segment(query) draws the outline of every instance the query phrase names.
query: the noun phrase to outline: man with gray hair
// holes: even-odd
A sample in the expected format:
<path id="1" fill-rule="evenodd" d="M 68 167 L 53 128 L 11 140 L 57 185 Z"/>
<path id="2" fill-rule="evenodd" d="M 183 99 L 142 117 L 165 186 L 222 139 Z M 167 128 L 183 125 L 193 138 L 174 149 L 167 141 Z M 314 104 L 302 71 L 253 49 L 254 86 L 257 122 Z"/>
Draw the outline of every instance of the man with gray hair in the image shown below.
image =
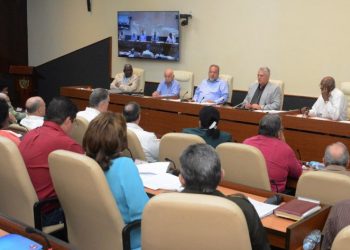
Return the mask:
<path id="1" fill-rule="evenodd" d="M 249 89 L 247 95 L 241 105 L 248 109 L 265 110 L 280 110 L 282 106 L 282 92 L 280 87 L 274 84 L 269 81 L 270 77 L 270 69 L 267 67 L 260 67 L 257 75 L 258 81 L 252 84 Z"/>
<path id="2" fill-rule="evenodd" d="M 21 125 L 29 129 L 29 130 L 34 129 L 43 125 L 45 113 L 46 111 L 46 105 L 44 101 L 41 97 L 37 96 L 35 96 L 27 99 L 25 106 L 27 115 L 20 122 Z"/>
<path id="3" fill-rule="evenodd" d="M 323 171 L 328 171 L 346 175 L 350 176 L 350 171 L 346 170 L 349 164 L 349 152 L 346 146 L 341 142 L 337 142 L 335 143 L 330 145 L 326 148 L 323 160 L 324 164 L 326 167 Z"/>
<path id="4" fill-rule="evenodd" d="M 295 179 L 299 178 L 302 172 L 302 167 L 301 162 L 297 160 L 294 152 L 285 141 L 281 119 L 278 114 L 267 114 L 259 121 L 259 135 L 244 140 L 243 143 L 254 147 L 260 150 L 264 157 L 266 162 L 267 169 L 272 191 L 277 192 L 284 192 L 286 188 L 287 178 L 291 177 Z"/>
<path id="5" fill-rule="evenodd" d="M 186 148 L 180 158 L 181 166 L 179 179 L 184 187 L 183 193 L 194 193 L 199 194 L 212 195 L 227 198 L 236 204 L 242 211 L 245 217 L 247 223 L 251 244 L 251 248 L 254 250 L 258 250 L 270 249 L 265 232 L 258 215 L 251 203 L 242 195 L 236 195 L 227 197 L 216 189 L 223 177 L 223 173 L 219 157 L 214 148 L 206 144 L 193 144 Z"/>
<path id="6" fill-rule="evenodd" d="M 106 112 L 108 109 L 110 99 L 109 98 L 109 93 L 107 89 L 99 88 L 95 88 L 97 89 L 94 89 L 89 98 L 89 107 L 86 107 L 86 109 L 77 113 L 77 117 L 81 117 L 85 119 L 89 122 L 102 112 Z"/>

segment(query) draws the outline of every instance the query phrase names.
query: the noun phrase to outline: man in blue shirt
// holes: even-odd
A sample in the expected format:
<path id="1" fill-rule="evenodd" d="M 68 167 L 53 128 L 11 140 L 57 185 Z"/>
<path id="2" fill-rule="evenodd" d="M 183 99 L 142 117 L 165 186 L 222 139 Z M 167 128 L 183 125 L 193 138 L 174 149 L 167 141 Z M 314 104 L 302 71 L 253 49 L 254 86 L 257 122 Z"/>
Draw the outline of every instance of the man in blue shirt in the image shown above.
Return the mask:
<path id="1" fill-rule="evenodd" d="M 209 103 L 222 104 L 226 102 L 228 98 L 229 93 L 228 92 L 228 86 L 227 82 L 218 78 L 219 74 L 219 66 L 217 65 L 211 65 L 209 68 L 208 79 L 203 80 L 197 88 L 193 97 L 193 101 L 196 102 L 200 103 L 204 102 Z"/>
<path id="2" fill-rule="evenodd" d="M 163 96 L 172 97 L 179 97 L 180 89 L 180 85 L 174 78 L 174 74 L 173 70 L 169 68 L 170 69 L 166 69 L 164 73 L 164 80 L 159 84 L 157 90 L 151 95 L 154 97 L 159 97 Z"/>

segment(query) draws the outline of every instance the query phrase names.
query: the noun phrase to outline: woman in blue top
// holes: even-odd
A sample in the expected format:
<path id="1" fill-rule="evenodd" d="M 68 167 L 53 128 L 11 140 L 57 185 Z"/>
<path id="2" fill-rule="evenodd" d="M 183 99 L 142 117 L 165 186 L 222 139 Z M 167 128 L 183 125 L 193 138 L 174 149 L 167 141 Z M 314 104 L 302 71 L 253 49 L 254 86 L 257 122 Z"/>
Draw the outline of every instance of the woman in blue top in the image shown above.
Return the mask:
<path id="1" fill-rule="evenodd" d="M 140 219 L 144 208 L 149 199 L 144 190 L 143 184 L 140 177 L 137 169 L 133 161 L 129 158 L 120 156 L 121 152 L 127 148 L 127 142 L 126 123 L 124 117 L 120 114 L 109 112 L 104 112 L 91 121 L 85 134 L 83 141 L 83 147 L 87 155 L 97 161 L 105 173 L 106 178 L 113 195 L 116 201 L 116 204 L 126 224 L 138 219 Z M 141 247 L 140 233 L 140 228 L 131 231 L 131 249 L 137 249 Z"/>

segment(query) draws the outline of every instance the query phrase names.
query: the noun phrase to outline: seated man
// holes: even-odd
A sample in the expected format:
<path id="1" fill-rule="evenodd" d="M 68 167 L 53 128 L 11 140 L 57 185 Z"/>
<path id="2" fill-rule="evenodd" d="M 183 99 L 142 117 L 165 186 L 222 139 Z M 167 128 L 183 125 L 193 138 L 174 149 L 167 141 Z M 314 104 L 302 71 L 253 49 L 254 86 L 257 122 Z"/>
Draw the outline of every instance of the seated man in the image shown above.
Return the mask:
<path id="1" fill-rule="evenodd" d="M 204 102 L 211 103 L 222 104 L 226 102 L 228 98 L 228 86 L 227 82 L 224 81 L 219 78 L 219 66 L 217 65 L 212 65 L 209 67 L 208 78 L 208 79 L 203 80 L 197 88 L 193 97 L 193 101 L 200 103 Z"/>
<path id="2" fill-rule="evenodd" d="M 274 84 L 269 82 L 270 74 L 270 69 L 267 67 L 261 67 L 258 72 L 258 82 L 251 85 L 245 98 L 242 104 L 245 108 L 249 109 L 266 110 L 280 110 L 283 104 L 281 103 L 282 97 L 282 93 L 280 87 Z"/>
<path id="3" fill-rule="evenodd" d="M 50 175 L 48 163 L 48 155 L 55 150 L 62 149 L 78 153 L 84 153 L 82 147 L 67 135 L 71 130 L 77 112 L 77 108 L 70 99 L 63 97 L 55 97 L 49 104 L 47 110 L 43 126 L 30 131 L 25 135 L 19 147 L 22 156 L 35 190 L 38 196 L 38 200 L 42 200 L 51 197 L 55 197 L 56 195 Z M 46 213 L 43 218 L 43 225 L 46 226 L 56 224 L 62 221 L 63 216 L 61 208 L 48 207 Z"/>
<path id="4" fill-rule="evenodd" d="M 117 73 L 113 81 L 110 85 L 110 90 L 115 90 L 121 92 L 132 92 L 136 91 L 139 85 L 139 78 L 137 75 L 133 74 L 133 70 L 132 65 L 128 64 L 125 64 L 124 68 L 123 73 Z"/>
<path id="5" fill-rule="evenodd" d="M 335 143 L 330 145 L 326 148 L 323 160 L 325 167 L 324 171 L 329 171 L 350 176 L 350 171 L 346 170 L 349 164 L 349 152 L 346 146 L 341 142 L 337 142 Z"/>
<path id="6" fill-rule="evenodd" d="M 302 173 L 302 164 L 297 159 L 294 152 L 285 141 L 280 115 L 272 114 L 266 114 L 260 121 L 258 135 L 244 140 L 244 144 L 250 145 L 255 147 L 261 151 L 266 161 L 267 169 L 272 191 L 277 192 L 284 192 L 286 187 L 287 177 L 298 178 Z"/>
<path id="7" fill-rule="evenodd" d="M 176 39 L 175 36 L 171 33 L 169 33 L 166 40 L 166 43 L 176 43 Z"/>
<path id="8" fill-rule="evenodd" d="M 9 119 L 10 121 L 9 114 L 9 107 L 5 99 L 0 99 L 0 136 L 6 137 L 7 138 L 14 142 L 17 146 L 20 144 L 20 140 L 17 134 L 7 129 L 9 125 Z"/>
<path id="9" fill-rule="evenodd" d="M 314 117 L 320 117 L 333 120 L 348 120 L 347 113 L 347 101 L 345 96 L 342 91 L 335 87 L 335 81 L 333 77 L 327 76 L 322 79 L 320 84 L 321 94 L 315 103 L 309 111 L 305 108 L 302 109 L 302 112 L 307 115 Z"/>
<path id="10" fill-rule="evenodd" d="M 29 97 L 25 104 L 26 108 L 26 113 L 27 113 L 26 117 L 21 120 L 20 123 L 23 126 L 31 130 L 42 126 L 44 122 L 44 118 L 46 110 L 46 105 L 44 101 L 41 97 L 37 96 L 33 97 Z"/>
<path id="11" fill-rule="evenodd" d="M 141 118 L 141 109 L 138 103 L 134 102 L 130 102 L 125 105 L 123 110 L 123 114 L 126 120 L 127 124 L 127 129 L 129 129 L 135 133 L 139 140 L 148 162 L 154 162 L 158 160 L 159 154 L 159 141 L 154 133 L 150 132 L 144 131 L 139 125 Z"/>
<path id="12" fill-rule="evenodd" d="M 108 90 L 101 88 L 97 88 L 95 89 L 94 89 L 89 98 L 89 107 L 86 107 L 86 109 L 77 113 L 77 116 L 81 117 L 85 119 L 89 122 L 95 118 L 101 112 L 105 112 L 108 110 L 109 102 L 109 94 Z"/>
<path id="13" fill-rule="evenodd" d="M 174 74 L 173 70 L 169 68 L 170 69 L 166 69 L 164 73 L 164 80 L 158 85 L 157 89 L 152 95 L 153 97 L 170 96 L 175 97 L 179 97 L 180 89 L 180 85 L 174 78 Z"/>
<path id="14" fill-rule="evenodd" d="M 220 114 L 218 110 L 211 106 L 204 106 L 199 113 L 199 128 L 186 128 L 181 131 L 184 133 L 186 133 L 198 135 L 203 138 L 206 142 L 208 144 L 215 148 L 220 144 L 226 142 L 232 142 L 232 135 L 226 132 L 218 130 L 218 126 L 220 118 Z"/>
<path id="15" fill-rule="evenodd" d="M 181 166 L 179 179 L 184 188 L 183 193 L 191 193 L 211 195 L 223 197 L 226 196 L 216 189 L 223 177 L 220 160 L 217 154 L 213 148 L 206 144 L 193 144 L 186 148 L 180 158 Z M 252 249 L 257 250 L 270 249 L 267 239 L 266 232 L 265 232 L 260 219 L 252 204 L 242 195 L 231 196 L 226 197 L 240 207 L 246 219 Z"/>
<path id="16" fill-rule="evenodd" d="M 10 121 L 10 123 L 16 123 L 21 120 L 26 116 L 26 114 L 21 112 L 17 112 L 12 105 L 11 101 L 8 95 L 4 93 L 0 92 L 0 99 L 4 99 L 7 103 L 9 107 Z"/>

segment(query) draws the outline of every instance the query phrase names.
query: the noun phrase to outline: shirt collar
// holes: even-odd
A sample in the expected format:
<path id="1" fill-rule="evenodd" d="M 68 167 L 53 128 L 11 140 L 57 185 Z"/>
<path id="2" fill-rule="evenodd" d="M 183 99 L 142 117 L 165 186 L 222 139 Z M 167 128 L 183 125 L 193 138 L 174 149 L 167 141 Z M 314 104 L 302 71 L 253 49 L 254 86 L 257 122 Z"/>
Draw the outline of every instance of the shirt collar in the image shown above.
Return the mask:
<path id="1" fill-rule="evenodd" d="M 48 127 L 61 132 L 64 133 L 66 133 L 62 130 L 61 126 L 54 122 L 50 121 L 44 121 L 43 126 L 44 127 Z"/>

